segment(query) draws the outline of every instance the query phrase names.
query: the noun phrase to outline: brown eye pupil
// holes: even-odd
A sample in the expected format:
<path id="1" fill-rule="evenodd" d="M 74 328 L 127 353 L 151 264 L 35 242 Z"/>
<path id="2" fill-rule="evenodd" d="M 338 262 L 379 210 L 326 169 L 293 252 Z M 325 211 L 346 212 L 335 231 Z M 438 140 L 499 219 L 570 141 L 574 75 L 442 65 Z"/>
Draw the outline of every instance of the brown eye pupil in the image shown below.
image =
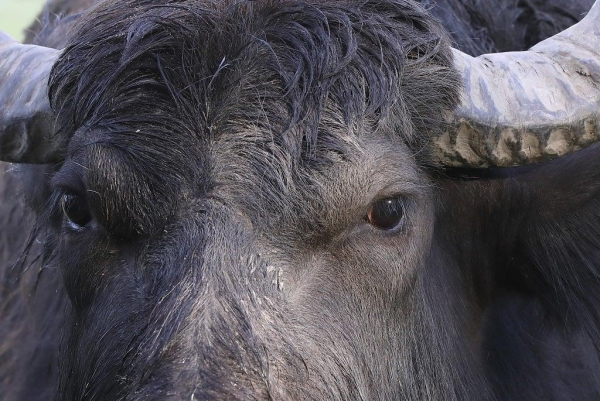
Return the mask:
<path id="1" fill-rule="evenodd" d="M 403 220 L 404 212 L 404 200 L 401 198 L 389 198 L 377 202 L 372 206 L 368 213 L 367 218 L 368 223 L 381 230 L 391 230 L 399 226 Z"/>
<path id="2" fill-rule="evenodd" d="M 91 213 L 90 213 L 86 202 L 84 198 L 78 195 L 74 194 L 65 194 L 61 200 L 63 213 L 68 220 L 73 224 L 77 226 L 82 227 L 89 223 L 92 218 Z"/>

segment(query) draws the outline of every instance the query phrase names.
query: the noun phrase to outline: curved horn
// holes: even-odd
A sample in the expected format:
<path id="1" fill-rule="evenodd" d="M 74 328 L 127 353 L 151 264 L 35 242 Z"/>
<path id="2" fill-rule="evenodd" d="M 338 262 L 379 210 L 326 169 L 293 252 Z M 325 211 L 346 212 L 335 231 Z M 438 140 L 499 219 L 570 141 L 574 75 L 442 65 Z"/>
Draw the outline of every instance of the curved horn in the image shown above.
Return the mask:
<path id="1" fill-rule="evenodd" d="M 434 141 L 434 151 L 438 160 L 445 165 L 465 167 L 513 166 L 542 161 L 562 156 L 600 140 L 600 0 L 597 0 L 585 18 L 570 28 L 536 45 L 528 51 L 491 54 L 473 58 L 454 49 L 455 65 L 463 75 L 464 87 L 460 106 L 453 115 L 447 131 Z"/>
<path id="2" fill-rule="evenodd" d="M 60 160 L 60 141 L 50 141 L 54 133 L 54 125 L 47 92 L 47 85 L 50 71 L 59 54 L 58 50 L 37 46 L 20 44 L 4 33 L 0 32 L 0 160 L 12 162 L 31 163 L 52 163 Z"/>

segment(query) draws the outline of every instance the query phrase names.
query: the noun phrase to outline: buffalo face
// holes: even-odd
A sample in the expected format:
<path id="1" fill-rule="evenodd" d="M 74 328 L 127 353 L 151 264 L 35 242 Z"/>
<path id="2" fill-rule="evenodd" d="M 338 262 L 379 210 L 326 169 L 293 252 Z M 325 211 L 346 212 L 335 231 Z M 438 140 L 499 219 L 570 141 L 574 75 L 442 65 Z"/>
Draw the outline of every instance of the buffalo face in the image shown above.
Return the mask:
<path id="1" fill-rule="evenodd" d="M 103 5 L 89 16 L 55 65 L 49 82 L 52 105 L 58 116 L 58 137 L 68 142 L 52 177 L 46 212 L 51 229 L 49 261 L 60 269 L 71 305 L 66 316 L 58 393 L 69 398 L 221 398 L 338 399 L 408 396 L 421 388 L 412 378 L 414 372 L 431 370 L 441 350 L 430 349 L 431 357 L 414 354 L 418 336 L 431 336 L 433 349 L 450 333 L 439 333 L 419 298 L 428 296 L 417 281 L 430 251 L 434 208 L 428 181 L 414 154 L 427 140 L 418 130 L 442 131 L 443 113 L 454 106 L 459 80 L 451 68 L 450 50 L 439 27 L 413 4 L 396 3 L 340 6 L 307 4 L 245 3 L 222 6 L 192 2 L 167 8 L 118 2 Z M 405 53 L 414 47 L 421 57 L 407 60 Z M 442 382 L 454 381 L 452 372 L 444 370 Z M 421 95 L 421 105 L 407 105 Z M 443 391 L 437 383 L 431 392 Z"/>
<path id="2" fill-rule="evenodd" d="M 518 91 L 526 71 L 506 67 L 528 59 L 543 75 L 554 71 L 561 54 L 550 45 L 541 61 L 529 52 L 474 59 L 452 50 L 441 28 L 425 11 L 409 1 L 306 2 L 252 1 L 183 1 L 157 5 L 150 1 L 104 1 L 83 18 L 63 52 L 36 47 L 26 48 L 0 36 L 0 51 L 8 68 L 25 65 L 46 78 L 51 65 L 48 102 L 44 89 L 0 82 L 0 94 L 11 91 L 0 121 L 0 157 L 11 162 L 47 164 L 48 187 L 36 204 L 39 239 L 45 243 L 45 267 L 58 271 L 68 300 L 63 319 L 56 399 L 486 399 L 484 364 L 477 356 L 481 309 L 490 293 L 465 285 L 471 279 L 483 288 L 491 280 L 482 273 L 496 256 L 501 259 L 509 241 L 482 227 L 496 217 L 490 201 L 501 192 L 497 183 L 475 191 L 476 183 L 444 193 L 439 164 L 482 167 L 522 164 L 559 156 L 593 142 L 587 129 L 598 121 L 598 90 L 581 83 L 598 71 L 593 57 L 574 50 L 574 69 L 585 63 L 589 75 L 554 77 L 573 86 L 559 101 L 573 105 L 567 114 L 541 116 L 530 111 L 543 102 L 544 86 Z M 501 87 L 513 101 L 499 106 L 490 100 Z M 562 138 L 554 126 L 560 117 L 560 132 L 572 138 L 564 152 L 556 150 Z M 587 29 L 599 7 L 577 29 Z M 528 192 L 519 199 L 525 203 L 534 197 Z M 528 100 L 532 109 L 515 107 Z"/>

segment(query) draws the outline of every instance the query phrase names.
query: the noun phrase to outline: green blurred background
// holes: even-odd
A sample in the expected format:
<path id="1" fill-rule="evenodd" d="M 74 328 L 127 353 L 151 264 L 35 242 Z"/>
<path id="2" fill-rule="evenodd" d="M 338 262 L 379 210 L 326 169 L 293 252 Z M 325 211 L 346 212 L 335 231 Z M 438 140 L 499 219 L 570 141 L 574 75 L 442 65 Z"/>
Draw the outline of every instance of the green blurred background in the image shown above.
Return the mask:
<path id="1" fill-rule="evenodd" d="M 28 27 L 34 20 L 37 16 L 46 0 L 0 0 L 0 30 L 8 33 L 16 39 L 23 40 L 24 34 L 24 29 Z"/>

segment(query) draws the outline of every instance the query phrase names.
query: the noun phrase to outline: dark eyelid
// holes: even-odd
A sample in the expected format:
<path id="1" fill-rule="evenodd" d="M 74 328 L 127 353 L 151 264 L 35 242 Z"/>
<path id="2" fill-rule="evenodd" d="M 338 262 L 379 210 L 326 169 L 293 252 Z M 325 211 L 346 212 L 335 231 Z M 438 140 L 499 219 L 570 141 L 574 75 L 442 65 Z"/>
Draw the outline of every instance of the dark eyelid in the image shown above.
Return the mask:
<path id="1" fill-rule="evenodd" d="M 399 198 L 406 202 L 410 194 L 405 193 L 391 192 L 387 193 L 382 191 L 376 196 L 364 207 L 366 213 L 374 206 L 378 203 L 382 201 L 390 199 L 394 200 Z"/>
<path id="2" fill-rule="evenodd" d="M 73 194 L 85 197 L 86 195 L 86 190 L 82 179 L 80 167 L 73 163 L 71 164 L 64 164 L 61 168 L 50 180 L 50 187 L 51 193 L 48 199 L 47 208 L 49 215 L 56 216 L 62 216 L 61 205 L 61 199 L 68 194 Z"/>
<path id="3" fill-rule="evenodd" d="M 85 187 L 80 174 L 75 167 L 66 165 L 51 179 L 51 188 L 53 192 L 70 193 L 79 194 L 77 195 L 85 196 Z"/>
<path id="4" fill-rule="evenodd" d="M 55 184 L 53 184 L 52 189 L 53 193 L 60 194 L 60 195 L 71 194 L 77 195 L 84 196 L 86 192 L 84 187 L 82 184 L 75 182 L 58 182 Z"/>

